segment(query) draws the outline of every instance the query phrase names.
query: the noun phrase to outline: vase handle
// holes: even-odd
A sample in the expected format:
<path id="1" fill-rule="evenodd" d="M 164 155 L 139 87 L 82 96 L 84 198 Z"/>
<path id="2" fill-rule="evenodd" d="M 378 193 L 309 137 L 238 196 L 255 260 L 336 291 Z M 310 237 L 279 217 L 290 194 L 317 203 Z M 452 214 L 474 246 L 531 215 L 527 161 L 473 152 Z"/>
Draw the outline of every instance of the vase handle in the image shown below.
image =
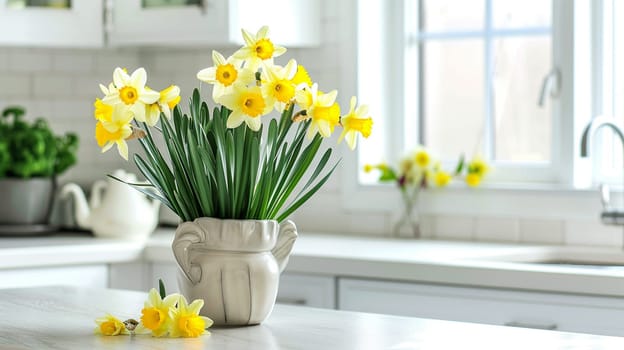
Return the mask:
<path id="1" fill-rule="evenodd" d="M 172 244 L 172 249 L 177 262 L 187 280 L 193 284 L 195 284 L 199 282 L 201 278 L 201 268 L 198 266 L 192 265 L 190 259 L 190 246 L 206 241 L 206 235 L 199 225 L 193 222 L 185 222 L 180 224 L 175 234 L 175 237 Z"/>
<path id="2" fill-rule="evenodd" d="M 284 270 L 286 266 L 295 241 L 297 237 L 297 230 L 295 225 L 292 221 L 288 220 L 279 225 L 279 232 L 275 248 L 271 251 L 275 258 L 278 264 L 280 273 Z"/>

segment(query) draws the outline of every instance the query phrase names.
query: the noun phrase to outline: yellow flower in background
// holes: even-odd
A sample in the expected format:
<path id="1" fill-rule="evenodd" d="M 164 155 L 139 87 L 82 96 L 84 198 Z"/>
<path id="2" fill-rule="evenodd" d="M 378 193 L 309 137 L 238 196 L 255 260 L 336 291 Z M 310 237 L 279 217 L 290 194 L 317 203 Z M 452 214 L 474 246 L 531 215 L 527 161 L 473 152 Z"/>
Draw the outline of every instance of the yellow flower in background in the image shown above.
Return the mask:
<path id="1" fill-rule="evenodd" d="M 296 85 L 293 80 L 297 70 L 297 64 L 295 60 L 290 60 L 286 66 L 282 67 L 275 65 L 264 65 L 262 72 L 262 87 L 261 87 L 263 94 L 267 99 L 270 104 L 273 100 L 273 105 L 276 110 L 281 113 L 285 107 L 295 96 Z"/>
<path id="2" fill-rule="evenodd" d="M 376 166 L 374 166 L 370 164 L 365 164 L 363 168 L 363 169 L 365 173 L 369 173 L 376 168 L 374 167 Z"/>
<path id="3" fill-rule="evenodd" d="M 465 181 L 468 186 L 473 187 L 477 187 L 481 182 L 482 177 L 475 173 L 468 173 L 466 176 Z"/>
<path id="4" fill-rule="evenodd" d="M 113 316 L 107 313 L 104 317 L 98 318 L 95 321 L 97 325 L 94 331 L 97 334 L 108 336 L 114 336 L 124 334 L 131 334 L 126 328 L 123 322 Z"/>
<path id="5" fill-rule="evenodd" d="M 255 35 L 242 28 L 242 33 L 245 43 L 245 45 L 233 54 L 234 57 L 245 61 L 246 63 L 245 67 L 255 71 L 263 61 L 272 65 L 274 57 L 278 57 L 287 51 L 284 47 L 274 45 L 268 37 L 268 26 L 262 26 Z"/>
<path id="6" fill-rule="evenodd" d="M 480 177 L 482 177 L 488 172 L 489 168 L 486 162 L 480 157 L 476 157 L 472 159 L 468 165 L 468 173 L 472 173 L 477 175 Z"/>
<path id="7" fill-rule="evenodd" d="M 342 118 L 341 122 L 343 127 L 343 130 L 338 141 L 340 143 L 344 137 L 351 150 L 355 149 L 357 141 L 357 133 L 359 132 L 364 138 L 368 138 L 371 132 L 373 123 L 372 118 L 368 117 L 368 106 L 362 105 L 356 109 L 357 98 L 353 96 L 350 102 L 350 110 L 348 114 Z"/>
<path id="8" fill-rule="evenodd" d="M 134 118 L 141 122 L 145 122 L 146 105 L 154 103 L 159 99 L 160 95 L 158 92 L 145 87 L 147 79 L 147 75 L 144 68 L 139 68 L 129 75 L 122 69 L 118 67 L 114 70 L 113 77 L 113 81 L 115 88 L 107 94 L 102 101 L 107 104 L 112 105 L 122 104 L 131 111 Z"/>
<path id="9" fill-rule="evenodd" d="M 414 158 L 414 160 L 417 165 L 421 168 L 425 168 L 429 166 L 430 162 L 430 156 L 428 152 L 424 149 L 420 149 L 415 153 Z"/>
<path id="10" fill-rule="evenodd" d="M 206 317 L 198 315 L 205 302 L 201 299 L 194 300 L 189 306 L 184 296 L 180 296 L 179 299 L 177 308 L 171 309 L 171 318 L 170 337 L 197 337 L 203 334 L 210 334 L 205 330 L 213 324 L 212 320 Z"/>
<path id="11" fill-rule="evenodd" d="M 119 154 L 125 159 L 128 160 L 128 147 L 125 140 L 132 134 L 132 128 L 130 124 L 132 120 L 132 113 L 118 104 L 114 109 L 113 113 L 108 118 L 110 119 L 98 120 L 95 131 L 95 137 L 99 146 L 102 147 L 102 152 L 108 151 L 113 145 L 117 145 Z"/>
<path id="12" fill-rule="evenodd" d="M 254 131 L 258 131 L 261 126 L 261 119 L 260 117 L 270 112 L 273 108 L 272 104 L 267 103 L 259 87 L 255 86 L 249 88 L 237 85 L 235 85 L 231 94 L 223 96 L 222 101 L 223 105 L 230 109 L 232 112 L 227 120 L 227 128 L 236 128 L 245 121 L 248 127 Z"/>
<path id="13" fill-rule="evenodd" d="M 434 177 L 434 182 L 437 187 L 443 187 L 447 186 L 450 182 L 452 177 L 449 173 L 442 170 L 439 170 L 435 172 Z"/>
<path id="14" fill-rule="evenodd" d="M 214 66 L 200 70 L 197 74 L 197 78 L 201 81 L 214 85 L 213 90 L 213 100 L 219 103 L 224 95 L 231 93 L 232 88 L 234 84 L 238 84 L 247 85 L 251 83 L 255 80 L 255 72 L 248 68 L 240 68 L 241 60 L 237 59 L 232 56 L 226 59 L 217 51 L 213 50 L 212 54 L 212 58 Z"/>
<path id="15" fill-rule="evenodd" d="M 180 298 L 180 294 L 171 294 L 162 299 L 156 289 L 152 288 L 148 295 L 148 300 L 144 303 L 144 307 L 141 311 L 142 314 L 138 332 L 142 332 L 143 329 L 147 329 L 151 331 L 153 336 L 158 337 L 164 336 L 168 333 L 171 322 L 170 311 L 176 304 Z"/>

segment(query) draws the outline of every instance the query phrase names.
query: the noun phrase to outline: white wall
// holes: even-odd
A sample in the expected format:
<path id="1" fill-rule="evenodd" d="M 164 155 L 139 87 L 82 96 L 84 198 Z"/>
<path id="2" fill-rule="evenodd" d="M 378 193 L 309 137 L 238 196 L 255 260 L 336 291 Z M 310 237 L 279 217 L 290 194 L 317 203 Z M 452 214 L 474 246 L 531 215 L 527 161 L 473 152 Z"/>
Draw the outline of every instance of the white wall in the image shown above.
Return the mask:
<path id="1" fill-rule="evenodd" d="M 45 116 L 57 132 L 72 130 L 78 132 L 81 138 L 78 164 L 62 177 L 62 182 L 72 181 L 87 185 L 119 167 L 135 169 L 133 165 L 122 160 L 114 149 L 102 155 L 94 139 L 93 101 L 101 95 L 97 84 L 110 82 L 113 69 L 118 66 L 131 70 L 143 66 L 148 70 L 148 84 L 157 90 L 174 83 L 182 87 L 183 107 L 193 88 L 199 85 L 194 76 L 198 70 L 212 65 L 210 48 L 184 49 L 112 49 L 82 50 L 19 48 L 0 48 L 0 108 L 13 103 L 26 106 L 30 117 Z M 470 215 L 438 215 L 423 217 L 424 236 L 449 239 L 547 243 L 552 244 L 576 244 L 622 246 L 622 228 L 600 226 L 598 220 L 561 218 L 525 218 L 512 216 L 498 217 L 486 217 Z M 279 62 L 284 63 L 290 58 L 294 58 L 307 67 L 312 78 L 323 90 L 339 89 L 339 104 L 347 110 L 350 96 L 356 93 L 354 61 L 350 52 L 356 39 L 354 30 L 355 0 L 341 1 L 325 0 L 322 17 L 323 45 L 317 49 L 290 49 Z M 341 166 L 321 191 L 293 216 L 300 230 L 375 235 L 389 235 L 395 216 L 387 211 L 349 211 L 343 207 L 342 172 L 355 170 Z M 215 48 L 226 54 L 233 52 L 234 48 Z M 346 149 L 344 144 L 336 148 L 339 154 Z M 138 145 L 132 143 L 130 149 L 138 149 Z M 346 151 L 345 156 L 353 156 Z"/>

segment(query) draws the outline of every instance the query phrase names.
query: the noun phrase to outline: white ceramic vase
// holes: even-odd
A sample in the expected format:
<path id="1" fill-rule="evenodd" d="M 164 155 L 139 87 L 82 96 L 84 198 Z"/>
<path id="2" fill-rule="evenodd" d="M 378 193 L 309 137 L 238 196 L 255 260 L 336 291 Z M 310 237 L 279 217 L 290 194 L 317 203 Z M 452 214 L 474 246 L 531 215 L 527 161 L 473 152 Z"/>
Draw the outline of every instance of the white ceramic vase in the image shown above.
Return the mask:
<path id="1" fill-rule="evenodd" d="M 280 224 L 274 220 L 224 220 L 212 218 L 199 218 L 191 222 L 184 222 L 178 226 L 172 246 L 178 265 L 178 284 L 183 295 L 190 300 L 201 299 L 205 302 L 200 314 L 212 319 L 218 326 L 239 326 L 259 324 L 268 317 L 274 305 L 277 293 L 280 273 L 284 270 L 297 235 L 295 224 L 289 221 Z"/>

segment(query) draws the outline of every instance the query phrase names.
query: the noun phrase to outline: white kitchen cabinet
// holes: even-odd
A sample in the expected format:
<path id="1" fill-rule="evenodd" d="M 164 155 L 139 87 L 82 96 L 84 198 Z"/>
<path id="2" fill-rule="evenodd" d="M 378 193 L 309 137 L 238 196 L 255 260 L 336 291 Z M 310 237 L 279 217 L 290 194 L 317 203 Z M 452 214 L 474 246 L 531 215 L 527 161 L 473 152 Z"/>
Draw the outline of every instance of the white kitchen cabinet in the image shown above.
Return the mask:
<path id="1" fill-rule="evenodd" d="M 395 282 L 340 278 L 338 309 L 458 321 L 525 327 L 618 336 L 624 336 L 624 300 L 619 298 L 506 290 Z"/>
<path id="2" fill-rule="evenodd" d="M 108 270 L 106 265 L 77 265 L 75 266 L 64 266 L 52 267 L 12 269 L 0 270 L 0 289 L 5 288 L 14 288 L 62 285 L 78 286 L 96 288 L 106 288 L 108 283 Z"/>
<path id="3" fill-rule="evenodd" d="M 237 46 L 243 43 L 241 27 L 254 32 L 262 26 L 267 25 L 271 28 L 270 35 L 273 42 L 291 47 L 316 46 L 320 44 L 320 0 L 269 0 L 265 1 L 249 0 L 192 0 L 188 1 L 170 0 L 108 0 L 113 14 L 107 22 L 109 45 L 114 46 L 144 45 L 153 46 L 175 46 L 208 45 Z"/>
<path id="4" fill-rule="evenodd" d="M 327 276 L 305 274 L 283 273 L 280 277 L 280 283 L 276 302 L 284 304 L 299 305 L 314 307 L 334 309 L 336 305 L 335 300 L 335 277 Z"/>
<path id="5" fill-rule="evenodd" d="M 167 1 L 123 0 L 107 0 L 112 2 L 112 16 L 109 22 L 109 44 L 113 46 L 142 45 L 166 46 L 183 45 L 212 44 L 223 44 L 228 42 L 228 0 Z"/>
<path id="6" fill-rule="evenodd" d="M 103 19 L 103 5 L 102 0 L 73 0 L 66 2 L 69 8 L 58 7 L 58 0 L 37 1 L 51 6 L 15 6 L 21 2 L 13 0 L 0 0 L 0 45 L 21 46 L 68 47 L 102 47 L 104 42 Z"/>

